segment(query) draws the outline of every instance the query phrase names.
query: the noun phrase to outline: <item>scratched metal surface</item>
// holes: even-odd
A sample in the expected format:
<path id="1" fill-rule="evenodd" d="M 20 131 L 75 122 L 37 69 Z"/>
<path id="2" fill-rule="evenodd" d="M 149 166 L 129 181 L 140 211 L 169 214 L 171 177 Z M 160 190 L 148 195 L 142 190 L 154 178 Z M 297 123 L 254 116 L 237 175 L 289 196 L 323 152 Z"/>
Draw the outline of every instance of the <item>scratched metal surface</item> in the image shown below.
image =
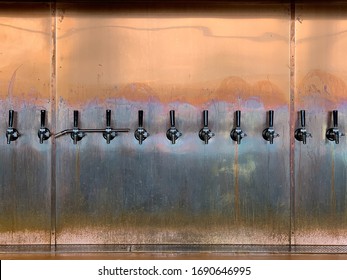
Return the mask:
<path id="1" fill-rule="evenodd" d="M 248 10 L 237 6 L 223 7 L 212 12 L 207 10 L 138 10 L 126 11 L 109 9 L 96 12 L 86 9 L 79 12 L 71 6 L 58 4 L 57 33 L 57 131 L 72 127 L 72 110 L 80 110 L 80 128 L 103 128 L 105 124 L 105 109 L 112 109 L 112 127 L 130 127 L 131 133 L 118 135 L 108 146 L 101 135 L 89 134 L 75 146 L 69 136 L 58 138 L 56 144 L 57 229 L 56 244 L 288 244 L 290 228 L 289 143 L 289 68 L 289 10 L 287 5 L 267 6 L 267 10 L 256 6 Z M 261 132 L 267 126 L 265 111 L 275 109 L 275 127 L 281 136 L 271 146 L 262 139 Z M 234 124 L 233 112 L 238 109 L 242 110 L 242 127 L 248 135 L 238 147 L 228 136 Z M 210 129 L 217 134 L 207 146 L 197 136 L 202 124 L 201 115 L 204 108 L 209 110 Z M 164 137 L 169 125 L 169 112 L 172 108 L 176 110 L 176 126 L 184 134 L 174 146 Z M 137 112 L 144 109 L 144 125 L 151 135 L 140 147 L 132 135 L 137 127 Z"/>
<path id="2" fill-rule="evenodd" d="M 328 245 L 346 245 L 347 235 L 347 154 L 345 137 L 341 137 L 339 146 L 325 139 L 326 128 L 332 127 L 332 117 L 330 111 L 339 109 L 339 127 L 344 133 L 347 129 L 346 123 L 347 111 L 347 77 L 345 69 L 344 55 L 347 44 L 345 33 L 346 27 L 347 5 L 339 5 L 323 5 L 316 7 L 301 5 L 297 6 L 298 19 L 296 36 L 297 44 L 297 65 L 296 69 L 297 83 L 296 106 L 298 110 L 307 109 L 307 128 L 313 135 L 306 146 L 298 143 L 295 144 L 295 181 L 296 185 L 295 202 L 295 211 L 294 244 Z"/>
<path id="3" fill-rule="evenodd" d="M 20 5 L 0 3 L 0 36 L 1 40 L 0 55 L 0 115 L 1 119 L 0 126 L 0 244 L 50 244 L 51 215 L 50 210 L 51 195 L 50 191 L 51 183 L 50 141 L 40 146 L 36 132 L 39 127 L 39 109 L 50 109 L 49 101 L 50 91 L 50 33 L 51 27 L 50 6 L 45 4 Z M 17 141 L 7 145 L 5 133 L 8 123 L 8 112 L 11 108 L 15 111 L 15 120 L 14 124 L 22 136 Z"/>

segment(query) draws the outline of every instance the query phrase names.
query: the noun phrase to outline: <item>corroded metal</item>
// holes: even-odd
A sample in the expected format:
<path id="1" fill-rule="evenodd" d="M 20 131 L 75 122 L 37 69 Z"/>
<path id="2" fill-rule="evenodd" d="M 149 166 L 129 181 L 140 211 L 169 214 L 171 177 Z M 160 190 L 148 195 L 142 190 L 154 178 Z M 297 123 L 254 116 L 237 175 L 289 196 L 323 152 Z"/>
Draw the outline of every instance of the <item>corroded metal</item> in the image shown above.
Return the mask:
<path id="1" fill-rule="evenodd" d="M 138 126 L 138 110 L 142 110 L 146 116 L 146 127 L 151 135 L 141 146 L 134 137 L 124 134 L 107 145 L 95 135 L 89 135 L 75 146 L 65 137 L 56 142 L 57 169 L 57 244 L 288 244 L 290 213 L 289 171 L 288 80 L 288 6 L 272 6 L 272 19 L 261 18 L 256 10 L 240 13 L 238 8 L 223 13 L 223 17 L 218 17 L 219 11 L 214 11 L 213 15 L 191 10 L 188 17 L 186 12 L 173 10 L 170 17 L 162 17 L 160 12 L 136 10 L 128 12 L 112 10 L 97 14 L 86 11 L 82 12 L 65 6 L 60 12 L 62 16 L 58 22 L 57 49 L 59 56 L 57 67 L 58 104 L 57 109 L 57 132 L 69 125 L 74 107 L 83 112 L 82 127 L 98 127 L 105 109 L 110 108 L 114 113 L 115 125 L 136 130 Z M 283 136 L 270 147 L 260 134 L 267 123 L 265 112 L 271 108 L 276 110 L 276 129 Z M 239 146 L 230 139 L 230 132 L 234 125 L 235 110 L 242 110 L 242 126 L 248 135 Z M 215 135 L 206 146 L 197 136 L 202 124 L 201 113 L 204 109 L 209 111 L 209 126 Z M 165 137 L 169 126 L 176 126 L 183 135 L 173 144 Z M 175 124 L 170 123 L 169 110 L 175 110 Z M 265 66 L 262 70 L 255 69 L 254 64 Z M 239 32 L 241 28 L 246 28 L 241 32 L 250 36 L 245 38 Z M 241 60 L 244 68 L 236 66 Z"/>
<path id="2" fill-rule="evenodd" d="M 0 13 L 2 38 L 0 84 L 0 114 L 3 120 L 0 126 L 0 244 L 125 244 L 148 248 L 155 245 L 206 247 L 224 244 L 252 244 L 282 246 L 303 245 L 344 245 L 347 237 L 347 157 L 344 137 L 332 142 L 325 139 L 328 128 L 336 129 L 331 112 L 339 111 L 338 129 L 345 132 L 347 109 L 345 65 L 339 63 L 347 45 L 344 34 L 347 9 L 345 5 L 330 7 L 326 15 L 306 6 L 274 5 L 244 7 L 224 4 L 207 11 L 198 7 L 169 9 L 148 6 L 140 8 L 118 8 L 79 9 L 79 4 L 56 4 L 38 4 L 20 11 L 5 4 Z M 68 137 L 44 139 L 38 132 L 47 126 L 55 136 L 71 125 L 74 109 L 84 113 L 79 127 L 91 127 L 88 134 L 75 146 Z M 237 144 L 229 138 L 235 124 L 235 112 L 242 112 L 242 129 L 249 135 Z M 113 131 L 109 122 L 104 126 L 104 111 L 112 109 L 114 127 L 128 127 L 135 133 L 123 134 L 111 141 Z M 20 137 L 7 146 L 6 133 L 9 110 L 14 110 L 13 126 L 19 131 Z M 263 128 L 274 127 L 281 136 L 270 145 L 262 137 Z M 167 128 L 177 126 L 182 135 L 173 146 L 166 136 Z M 307 127 L 313 137 L 306 143 L 303 135 L 297 135 L 300 141 L 295 141 L 294 132 L 299 127 L 302 134 Z M 215 133 L 214 138 L 198 137 L 202 126 Z M 151 133 L 142 135 L 143 123 L 139 119 L 139 110 L 146 116 L 145 128 Z M 39 125 L 41 110 L 48 110 L 47 123 Z M 270 109 L 276 113 L 275 124 L 265 116 Z M 300 123 L 299 110 L 306 110 L 306 119 Z M 202 111 L 209 112 L 209 122 L 201 118 Z M 169 111 L 176 112 L 174 125 L 169 118 Z M 235 127 L 240 128 L 240 118 Z M 74 133 L 74 129 L 63 132 Z"/>
<path id="3" fill-rule="evenodd" d="M 0 3 L 0 35 L 1 39 L 0 86 L 0 224 L 0 244 L 50 244 L 51 205 L 51 146 L 49 140 L 41 145 L 38 140 L 37 132 L 40 126 L 40 109 L 50 110 L 50 33 L 51 23 L 50 6 L 46 4 L 34 4 L 30 5 L 11 3 Z M 6 130 L 8 126 L 9 110 L 14 110 L 13 126 L 19 131 L 21 137 L 7 145 Z M 46 123 L 50 126 L 50 117 Z"/>
<path id="4" fill-rule="evenodd" d="M 340 131 L 346 131 L 347 103 L 347 90 L 345 72 L 345 65 L 340 64 L 342 51 L 347 47 L 347 41 L 341 32 L 346 29 L 347 5 L 322 5 L 318 7 L 312 7 L 308 5 L 298 5 L 297 12 L 300 16 L 300 22 L 297 22 L 296 50 L 297 56 L 297 88 L 295 102 L 297 111 L 306 109 L 306 125 L 312 134 L 309 142 L 305 145 L 296 141 L 295 146 L 295 240 L 294 245 L 345 245 L 347 238 L 347 153 L 345 137 L 341 137 L 337 144 L 326 139 L 326 133 L 329 128 L 334 127 L 332 111 L 338 110 L 338 124 Z M 300 125 L 298 112 L 295 117 L 296 126 Z"/>

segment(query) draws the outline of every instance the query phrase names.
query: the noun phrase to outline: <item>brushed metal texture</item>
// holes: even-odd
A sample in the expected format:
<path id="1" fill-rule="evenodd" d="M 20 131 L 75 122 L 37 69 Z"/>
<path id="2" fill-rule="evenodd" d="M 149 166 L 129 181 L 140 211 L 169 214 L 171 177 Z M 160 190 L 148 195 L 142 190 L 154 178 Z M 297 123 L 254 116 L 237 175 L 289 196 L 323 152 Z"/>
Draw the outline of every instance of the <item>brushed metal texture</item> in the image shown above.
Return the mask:
<path id="1" fill-rule="evenodd" d="M 0 244 L 50 244 L 50 228 L 51 218 L 50 214 L 51 190 L 51 147 L 49 141 L 40 146 L 38 139 L 37 132 L 40 126 L 40 109 L 50 110 L 49 100 L 50 96 L 50 37 L 51 23 L 50 4 L 32 4 L 0 3 L 0 36 L 1 40 L 0 87 L 0 225 Z M 8 123 L 8 113 L 11 109 L 15 111 L 14 127 L 18 129 L 20 136 L 17 140 L 8 145 L 5 134 Z"/>
<path id="2" fill-rule="evenodd" d="M 346 125 L 347 107 L 345 66 L 341 62 L 341 51 L 347 47 L 347 41 L 342 32 L 346 29 L 347 6 L 340 4 L 334 5 L 323 5 L 319 7 L 311 7 L 307 5 L 297 5 L 297 12 L 300 16 L 297 26 L 296 50 L 297 58 L 297 88 L 295 101 L 297 110 L 306 109 L 307 128 L 315 134 L 310 138 L 306 146 L 296 142 L 295 147 L 295 180 L 296 184 L 295 205 L 295 238 L 293 244 L 298 245 L 345 245 L 347 236 L 347 178 L 346 169 L 347 165 L 346 140 L 343 136 L 338 145 L 327 140 L 325 134 L 327 129 L 333 126 L 331 113 L 334 109 L 339 111 L 339 128 L 342 132 L 346 131 Z"/>

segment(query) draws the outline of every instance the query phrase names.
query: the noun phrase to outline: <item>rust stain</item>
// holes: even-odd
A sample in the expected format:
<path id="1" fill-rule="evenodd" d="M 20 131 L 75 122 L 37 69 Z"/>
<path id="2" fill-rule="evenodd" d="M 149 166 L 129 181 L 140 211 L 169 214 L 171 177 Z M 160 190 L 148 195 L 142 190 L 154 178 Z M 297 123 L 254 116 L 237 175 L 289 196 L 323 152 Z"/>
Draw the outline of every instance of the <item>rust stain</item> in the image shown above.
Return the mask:
<path id="1" fill-rule="evenodd" d="M 27 244 L 32 245 L 45 245 L 47 244 L 46 239 L 47 241 L 47 232 L 43 230 L 31 229 L 25 228 L 21 229 L 17 228 L 15 232 L 11 231 L 1 231 L 0 234 L 0 244 L 3 245 L 22 245 L 26 246 Z"/>
<path id="2" fill-rule="evenodd" d="M 76 193 L 79 193 L 80 185 L 80 152 L 79 145 L 76 145 L 76 153 L 75 170 L 75 187 Z"/>
<path id="3" fill-rule="evenodd" d="M 148 101 L 152 99 L 156 100 L 160 100 L 159 99 L 161 95 L 154 91 L 148 84 L 144 83 L 134 82 L 136 83 L 132 83 L 128 84 L 121 88 L 121 89 L 117 95 L 119 97 L 123 97 L 130 100 L 139 101 Z"/>
<path id="4" fill-rule="evenodd" d="M 57 229 L 57 244 L 164 244 L 249 244 L 250 240 L 258 244 L 287 244 L 288 235 L 284 233 L 284 228 L 287 223 L 284 217 L 270 217 L 266 220 L 260 219 L 256 221 L 248 221 L 240 217 L 239 222 L 235 224 L 235 220 L 226 215 L 214 214 L 202 214 L 194 218 L 181 212 L 172 210 L 157 214 L 125 213 L 117 217 L 108 215 L 112 214 L 107 212 L 106 217 L 98 218 L 89 216 L 85 213 L 77 215 L 66 215 L 60 217 L 62 222 Z M 111 223 L 107 225 L 103 224 L 106 219 Z M 269 228 L 273 234 L 269 236 Z"/>
<path id="5" fill-rule="evenodd" d="M 331 159 L 332 157 L 331 164 L 331 195 L 330 199 L 331 207 L 331 211 L 333 218 L 333 220 L 335 220 L 336 214 L 336 200 L 335 183 L 335 150 L 333 146 L 332 148 L 332 152 Z"/>
<path id="6" fill-rule="evenodd" d="M 347 87 L 344 81 L 340 78 L 330 73 L 317 69 L 315 69 L 306 74 L 302 81 L 299 83 L 298 90 L 297 102 L 301 105 L 309 105 L 313 106 L 324 107 L 328 109 L 334 109 L 338 105 L 344 100 L 347 100 Z"/>
<path id="7" fill-rule="evenodd" d="M 297 168 L 298 172 L 297 172 L 298 174 L 296 175 L 298 179 L 297 188 L 297 192 L 300 193 L 302 192 L 302 185 L 304 181 L 303 179 L 304 175 L 303 172 L 299 172 L 302 170 L 302 145 L 299 146 L 298 159 L 298 166 Z M 300 198 L 295 201 L 297 208 L 301 209 L 301 200 Z"/>
<path id="8" fill-rule="evenodd" d="M 252 87 L 252 93 L 250 97 L 249 98 L 253 97 L 257 97 L 264 105 L 265 109 L 270 109 L 279 106 L 288 104 L 288 102 L 289 96 L 285 94 L 281 91 L 277 85 L 268 80 L 263 80 L 255 83 Z"/>
<path id="9" fill-rule="evenodd" d="M 234 199 L 235 215 L 235 219 L 237 223 L 239 220 L 240 215 L 239 200 L 239 182 L 238 178 L 239 174 L 238 161 L 238 147 L 236 144 L 235 148 L 235 152 L 234 169 Z"/>
<path id="10" fill-rule="evenodd" d="M 224 79 L 220 84 L 218 88 L 214 97 L 219 100 L 225 100 L 231 102 L 236 102 L 239 100 L 244 100 L 249 98 L 251 94 L 252 90 L 252 89 L 249 83 L 248 83 L 243 79 L 239 77 L 233 76 Z"/>
<path id="11" fill-rule="evenodd" d="M 61 93 L 61 97 L 68 104 L 72 106 L 77 106 L 86 100 L 94 100 L 95 102 L 102 103 L 109 98 L 124 99 L 137 102 L 160 102 L 164 104 L 177 101 L 194 105 L 201 106 L 214 100 L 223 101 L 229 103 L 234 103 L 241 104 L 250 100 L 255 100 L 262 104 L 267 109 L 288 104 L 288 97 L 279 87 L 269 80 L 261 80 L 252 84 L 239 77 L 231 76 L 219 81 L 213 81 L 196 84 L 186 84 L 182 85 L 176 84 L 165 85 L 157 83 L 134 82 L 101 90 L 94 86 L 76 86 L 75 89 L 71 88 L 68 94 Z"/>

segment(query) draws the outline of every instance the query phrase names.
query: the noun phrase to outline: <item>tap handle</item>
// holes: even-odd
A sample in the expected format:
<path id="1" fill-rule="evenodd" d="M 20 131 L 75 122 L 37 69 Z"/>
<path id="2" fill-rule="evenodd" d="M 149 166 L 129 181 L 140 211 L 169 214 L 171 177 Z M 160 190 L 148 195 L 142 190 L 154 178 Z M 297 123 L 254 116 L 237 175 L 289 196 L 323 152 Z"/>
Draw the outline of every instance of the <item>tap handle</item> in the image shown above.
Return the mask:
<path id="1" fill-rule="evenodd" d="M 236 116 L 236 127 L 238 127 L 238 129 L 241 125 L 241 111 L 239 110 L 237 110 L 235 114 Z"/>
<path id="2" fill-rule="evenodd" d="M 9 127 L 13 127 L 14 114 L 14 110 L 9 110 Z"/>
<path id="3" fill-rule="evenodd" d="M 111 125 L 111 110 L 106 110 L 106 127 L 110 127 Z"/>
<path id="4" fill-rule="evenodd" d="M 338 126 L 338 111 L 337 110 L 333 110 L 333 125 L 336 129 Z"/>
<path id="5" fill-rule="evenodd" d="M 171 127 L 175 127 L 175 111 L 174 110 L 170 110 L 170 121 Z"/>
<path id="6" fill-rule="evenodd" d="M 301 110 L 300 112 L 301 120 L 301 127 L 305 127 L 305 110 Z"/>
<path id="7" fill-rule="evenodd" d="M 77 128 L 78 126 L 78 111 L 76 110 L 74 110 L 74 127 Z"/>
<path id="8" fill-rule="evenodd" d="M 269 110 L 269 127 L 273 127 L 274 113 L 274 111 L 273 110 Z"/>
<path id="9" fill-rule="evenodd" d="M 41 128 L 44 128 L 45 126 L 46 112 L 46 110 L 41 110 Z"/>
<path id="10" fill-rule="evenodd" d="M 138 113 L 138 125 L 139 127 L 143 127 L 143 110 L 139 110 Z"/>
<path id="11" fill-rule="evenodd" d="M 203 113 L 203 117 L 204 127 L 208 127 L 208 110 L 204 110 Z"/>

